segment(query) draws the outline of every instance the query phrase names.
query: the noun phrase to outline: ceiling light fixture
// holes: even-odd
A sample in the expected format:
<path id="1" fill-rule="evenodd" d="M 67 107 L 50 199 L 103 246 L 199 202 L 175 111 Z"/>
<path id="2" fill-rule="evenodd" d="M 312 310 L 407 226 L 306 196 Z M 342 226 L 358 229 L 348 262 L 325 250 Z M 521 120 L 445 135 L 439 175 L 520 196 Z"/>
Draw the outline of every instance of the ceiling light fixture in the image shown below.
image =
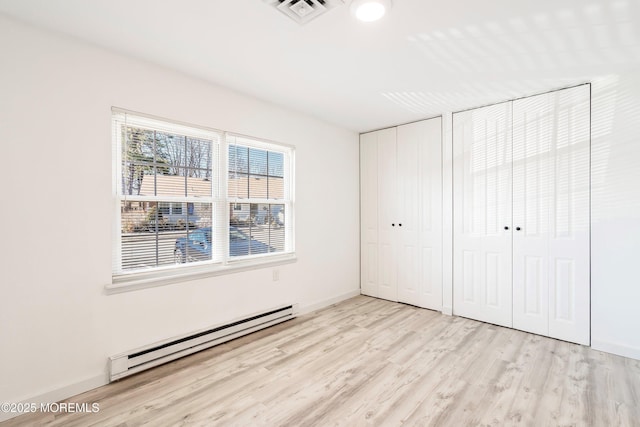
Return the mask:
<path id="1" fill-rule="evenodd" d="M 353 0 L 351 4 L 351 11 L 358 20 L 366 22 L 370 22 L 378 20 L 384 16 L 391 6 L 391 0 Z"/>

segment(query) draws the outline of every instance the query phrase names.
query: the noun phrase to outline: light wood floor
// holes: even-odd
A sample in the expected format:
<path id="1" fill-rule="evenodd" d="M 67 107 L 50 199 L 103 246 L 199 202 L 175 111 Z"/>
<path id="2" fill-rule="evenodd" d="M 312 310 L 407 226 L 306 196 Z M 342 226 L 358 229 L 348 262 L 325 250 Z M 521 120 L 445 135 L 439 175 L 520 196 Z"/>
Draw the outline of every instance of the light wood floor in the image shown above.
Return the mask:
<path id="1" fill-rule="evenodd" d="M 553 426 L 640 426 L 640 362 L 596 351 L 589 348 L 458 317 L 445 316 L 435 312 L 367 297 L 360 296 L 330 307 L 69 399 L 70 402 L 99 402 L 100 412 L 92 414 L 29 414 L 1 423 L 2 427 L 21 425 L 86 426 L 187 425 L 222 426 L 357 426 L 362 425 L 385 426 L 506 426 L 510 425 Z"/>

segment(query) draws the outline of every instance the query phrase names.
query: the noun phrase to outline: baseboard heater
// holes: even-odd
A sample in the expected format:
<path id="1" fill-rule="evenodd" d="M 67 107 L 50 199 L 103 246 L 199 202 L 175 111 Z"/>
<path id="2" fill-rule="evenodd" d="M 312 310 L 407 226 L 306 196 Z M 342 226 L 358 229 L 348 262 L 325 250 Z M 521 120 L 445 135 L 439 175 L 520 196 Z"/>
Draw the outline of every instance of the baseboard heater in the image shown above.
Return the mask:
<path id="1" fill-rule="evenodd" d="M 216 326 L 133 350 L 129 352 L 109 357 L 109 363 L 110 381 L 114 381 L 139 372 L 231 340 L 268 327 L 294 318 L 297 314 L 297 303 L 273 309 L 239 319 L 223 325 Z"/>

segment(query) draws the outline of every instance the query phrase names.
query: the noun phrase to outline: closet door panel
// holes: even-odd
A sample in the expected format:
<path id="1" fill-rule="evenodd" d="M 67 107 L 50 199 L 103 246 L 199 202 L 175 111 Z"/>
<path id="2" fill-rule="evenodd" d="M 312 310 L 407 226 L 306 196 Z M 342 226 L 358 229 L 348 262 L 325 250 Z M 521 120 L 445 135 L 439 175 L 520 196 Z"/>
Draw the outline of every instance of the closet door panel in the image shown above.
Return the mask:
<path id="1" fill-rule="evenodd" d="M 441 118 L 435 118 L 397 127 L 397 168 L 399 205 L 397 230 L 398 236 L 398 301 L 422 307 L 441 310 L 442 304 L 442 232 L 441 201 L 442 197 L 441 182 Z"/>
<path id="2" fill-rule="evenodd" d="M 590 345 L 590 151 L 590 85 L 584 85 L 553 93 L 553 99 L 555 111 L 554 120 L 556 124 L 554 143 L 551 148 L 554 159 L 554 181 L 551 187 L 549 262 L 550 273 L 549 302 L 550 315 L 549 326 L 549 336 L 586 345 Z"/>
<path id="3" fill-rule="evenodd" d="M 549 322 L 549 270 L 548 259 L 550 203 L 551 190 L 554 180 L 553 159 L 551 149 L 554 132 L 554 107 L 552 94 L 544 94 L 513 101 L 513 224 L 514 228 L 513 235 L 513 328 L 548 336 Z"/>
<path id="4" fill-rule="evenodd" d="M 378 243 L 378 297 L 397 302 L 397 237 L 398 222 L 397 213 L 398 209 L 396 153 L 396 127 L 376 132 L 378 139 L 377 143 L 378 153 Z"/>
<path id="5" fill-rule="evenodd" d="M 397 269 L 398 277 L 398 301 L 418 306 L 420 305 L 420 273 L 421 269 L 419 243 L 419 198 L 418 177 L 420 165 L 419 151 L 424 139 L 418 122 L 410 125 L 398 126 L 397 131 L 397 183 L 398 207 L 395 219 L 398 245 Z"/>
<path id="6" fill-rule="evenodd" d="M 589 344 L 590 315 L 589 266 L 589 159 L 590 153 L 589 130 L 589 110 L 590 89 L 587 85 L 514 101 L 513 108 L 514 219 L 513 250 L 514 327 L 520 329 L 583 344 Z"/>
<path id="7" fill-rule="evenodd" d="M 491 106 L 454 114 L 454 180 L 454 314 L 505 326 L 512 326 L 512 253 L 511 240 L 512 206 L 511 193 L 512 189 L 511 166 L 511 102 Z"/>
<path id="8" fill-rule="evenodd" d="M 377 132 L 360 135 L 360 179 L 361 233 L 361 294 L 377 297 L 378 293 L 378 163 Z"/>
<path id="9" fill-rule="evenodd" d="M 420 203 L 418 209 L 419 225 L 421 269 L 420 286 L 420 306 L 438 311 L 442 310 L 442 242 L 443 236 L 442 205 L 442 120 L 440 117 L 418 123 L 425 141 L 419 145 L 418 156 L 420 160 L 420 167 L 418 177 L 419 183 Z"/>

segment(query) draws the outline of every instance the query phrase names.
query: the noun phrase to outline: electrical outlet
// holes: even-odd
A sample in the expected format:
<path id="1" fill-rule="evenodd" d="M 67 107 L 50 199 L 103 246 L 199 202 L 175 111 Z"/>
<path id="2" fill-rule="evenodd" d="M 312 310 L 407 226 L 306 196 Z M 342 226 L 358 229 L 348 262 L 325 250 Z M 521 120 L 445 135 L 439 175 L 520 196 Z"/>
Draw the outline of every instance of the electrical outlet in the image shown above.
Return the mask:
<path id="1" fill-rule="evenodd" d="M 272 272 L 273 277 L 273 281 L 279 281 L 279 271 L 278 269 L 274 269 Z"/>

